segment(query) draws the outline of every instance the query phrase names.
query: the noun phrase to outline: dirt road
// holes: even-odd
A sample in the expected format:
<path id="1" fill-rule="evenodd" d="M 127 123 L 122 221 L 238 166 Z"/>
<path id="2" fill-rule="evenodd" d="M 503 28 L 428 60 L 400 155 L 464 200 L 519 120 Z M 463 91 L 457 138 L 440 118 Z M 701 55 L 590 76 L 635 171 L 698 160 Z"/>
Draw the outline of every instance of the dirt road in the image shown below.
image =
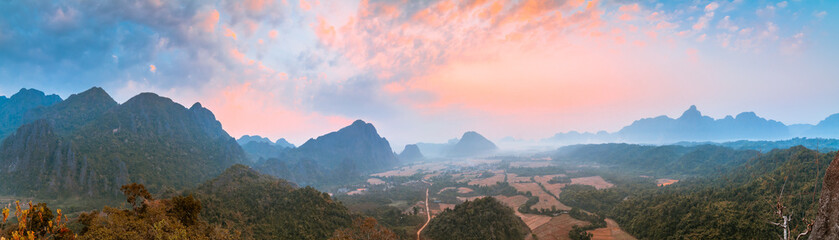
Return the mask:
<path id="1" fill-rule="evenodd" d="M 424 229 L 430 222 L 431 218 L 430 214 L 430 210 L 428 200 L 429 192 L 429 188 L 427 188 L 426 191 L 426 196 L 425 203 L 426 207 L 427 219 L 426 223 L 418 230 L 417 235 L 417 240 L 420 240 L 420 235 L 421 233 Z"/>

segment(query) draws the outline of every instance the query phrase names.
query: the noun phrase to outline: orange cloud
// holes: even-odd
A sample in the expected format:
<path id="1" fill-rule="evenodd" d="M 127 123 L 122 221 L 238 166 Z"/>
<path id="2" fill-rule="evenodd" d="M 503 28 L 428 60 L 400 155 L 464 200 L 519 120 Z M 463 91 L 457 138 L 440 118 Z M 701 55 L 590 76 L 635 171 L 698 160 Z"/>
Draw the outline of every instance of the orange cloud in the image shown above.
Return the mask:
<path id="1" fill-rule="evenodd" d="M 233 38 L 234 40 L 237 39 L 237 36 L 235 32 L 231 29 L 227 27 L 223 28 L 225 29 L 225 36 Z"/>
<path id="2" fill-rule="evenodd" d="M 270 30 L 268 34 L 269 38 L 274 39 L 276 39 L 278 35 L 279 34 L 277 30 Z"/>
<path id="3" fill-rule="evenodd" d="M 215 28 L 219 21 L 220 16 L 218 11 L 214 9 L 213 10 L 203 15 L 203 19 L 199 22 L 199 26 L 203 31 L 208 32 L 214 32 Z"/>
<path id="4" fill-rule="evenodd" d="M 271 2 L 264 0 L 246 0 L 244 3 L 247 9 L 253 12 L 257 12 L 260 11 L 266 7 L 267 5 L 271 4 Z"/>
<path id="5" fill-rule="evenodd" d="M 154 64 L 150 64 L 152 65 L 149 65 L 149 71 L 153 73 L 156 73 L 156 66 Z"/>
<path id="6" fill-rule="evenodd" d="M 299 5 L 302 10 L 307 11 L 311 9 L 311 5 L 307 2 L 304 0 L 299 0 Z"/>

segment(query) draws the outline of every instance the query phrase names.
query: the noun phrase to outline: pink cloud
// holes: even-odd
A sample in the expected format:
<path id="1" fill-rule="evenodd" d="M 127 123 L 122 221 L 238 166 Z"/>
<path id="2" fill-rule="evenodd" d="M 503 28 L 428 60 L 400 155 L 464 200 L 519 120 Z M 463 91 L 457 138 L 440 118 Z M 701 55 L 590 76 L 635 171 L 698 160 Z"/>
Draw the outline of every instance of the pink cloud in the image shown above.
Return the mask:
<path id="1" fill-rule="evenodd" d="M 354 120 L 338 116 L 333 116 L 316 113 L 311 113 L 285 105 L 276 99 L 276 94 L 267 91 L 249 82 L 228 86 L 209 96 L 220 96 L 205 99 L 202 103 L 216 114 L 219 121 L 223 123 L 225 130 L 235 137 L 247 134 L 258 134 L 275 138 L 283 137 L 288 138 L 295 143 L 300 144 L 310 137 L 330 132 L 350 124 Z"/>
<path id="2" fill-rule="evenodd" d="M 311 5 L 307 2 L 304 0 L 299 0 L 299 6 L 302 10 L 307 11 L 311 9 Z"/>
<path id="3" fill-rule="evenodd" d="M 211 11 L 203 14 L 198 15 L 200 19 L 198 25 L 199 28 L 206 32 L 214 32 L 215 28 L 219 21 L 220 16 L 219 12 L 215 9 Z"/>

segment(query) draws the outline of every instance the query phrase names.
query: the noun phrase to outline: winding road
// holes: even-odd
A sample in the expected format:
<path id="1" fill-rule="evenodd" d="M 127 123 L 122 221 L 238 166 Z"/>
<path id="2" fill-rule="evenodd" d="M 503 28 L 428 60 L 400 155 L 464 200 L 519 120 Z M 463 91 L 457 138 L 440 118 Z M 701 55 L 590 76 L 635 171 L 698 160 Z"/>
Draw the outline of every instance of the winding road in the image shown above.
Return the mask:
<path id="1" fill-rule="evenodd" d="M 426 207 L 427 219 L 426 223 L 418 230 L 417 235 L 417 240 L 420 240 L 420 235 L 421 233 L 427 226 L 430 222 L 431 218 L 430 214 L 430 210 L 428 200 L 429 192 L 429 188 L 427 188 L 426 191 L 426 196 L 425 203 Z"/>

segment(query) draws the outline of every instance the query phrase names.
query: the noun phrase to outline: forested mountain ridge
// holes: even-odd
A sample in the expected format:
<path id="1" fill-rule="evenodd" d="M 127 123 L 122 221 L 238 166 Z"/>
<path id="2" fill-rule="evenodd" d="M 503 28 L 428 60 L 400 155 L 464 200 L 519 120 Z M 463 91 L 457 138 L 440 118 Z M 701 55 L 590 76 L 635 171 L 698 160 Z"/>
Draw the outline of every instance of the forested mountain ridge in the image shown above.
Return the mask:
<path id="1" fill-rule="evenodd" d="M 446 209 L 436 217 L 432 219 L 428 226 L 427 230 L 423 231 L 423 236 L 433 240 L 456 239 L 486 239 L 513 240 L 524 239 L 531 232 L 527 226 L 511 209 L 492 197 L 485 197 L 471 201 L 467 201 L 461 204 L 456 205 L 453 209 Z"/>
<path id="2" fill-rule="evenodd" d="M 716 175 L 735 168 L 745 163 L 750 159 L 761 154 L 756 150 L 736 150 L 722 146 L 708 145 L 693 146 L 689 147 L 673 145 L 655 146 L 628 144 L 591 144 L 589 145 L 574 145 L 559 148 L 555 153 L 553 159 L 560 162 L 575 162 L 589 164 L 597 164 L 612 168 L 619 168 L 625 171 L 635 171 L 641 174 L 674 175 L 686 175 L 699 176 Z"/>
<path id="3" fill-rule="evenodd" d="M 61 103 L 35 111 L 27 116 L 42 116 L 47 119 L 37 119 L 20 127 L 17 132 L 4 140 L 0 153 L 0 177 L 5 184 L 0 189 L 1 193 L 27 196 L 60 194 L 118 196 L 120 186 L 132 182 L 144 183 L 153 192 L 192 187 L 219 174 L 228 166 L 245 161 L 244 153 L 232 137 L 226 133 L 210 111 L 197 103 L 189 109 L 168 99 L 152 93 L 142 93 L 119 105 L 112 105 L 112 100 L 102 89 L 94 88 L 83 93 L 70 97 L 66 103 Z"/>
<path id="4" fill-rule="evenodd" d="M 794 236 L 803 231 L 816 215 L 817 190 L 827 168 L 836 153 L 821 153 L 802 147 L 794 147 L 758 155 L 729 170 L 713 175 L 682 179 L 677 183 L 663 187 L 624 186 L 614 189 L 564 189 L 560 197 L 564 203 L 614 219 L 628 232 L 640 239 L 771 239 L 781 233 L 781 228 L 769 223 L 783 221 L 777 213 L 777 205 L 784 206 L 784 214 L 791 216 L 790 225 Z"/>
<path id="5" fill-rule="evenodd" d="M 270 176 L 261 174 L 246 166 L 236 164 L 224 171 L 221 175 L 199 186 L 193 193 L 201 202 L 203 206 L 202 217 L 211 223 L 218 224 L 241 232 L 242 239 L 324 239 L 328 238 L 338 229 L 351 227 L 352 216 L 345 206 L 331 198 L 328 194 L 320 192 L 310 187 L 299 188 L 293 183 Z"/>
<path id="6" fill-rule="evenodd" d="M 110 97 L 102 88 L 94 87 L 81 93 L 71 95 L 65 100 L 49 106 L 44 106 L 35 108 L 27 112 L 24 117 L 24 123 L 32 122 L 41 119 L 47 120 L 54 128 L 59 135 L 67 135 L 97 118 L 110 109 L 120 105 Z"/>
<path id="7" fill-rule="evenodd" d="M 288 149 L 275 158 L 269 158 L 258 164 L 261 172 L 296 182 L 302 185 L 325 184 L 361 179 L 362 175 L 391 168 L 399 163 L 397 156 L 392 150 L 387 139 L 379 136 L 374 126 L 361 120 L 357 120 L 350 125 L 337 131 L 326 134 L 315 139 L 309 140 L 298 148 Z"/>
<path id="8" fill-rule="evenodd" d="M 27 112 L 31 110 L 39 107 L 52 105 L 62 101 L 60 97 L 54 94 L 46 95 L 41 91 L 34 89 L 27 89 L 23 88 L 17 93 L 8 98 L 4 96 L 0 96 L 0 139 L 4 138 L 15 131 L 24 121 L 24 117 Z"/>

